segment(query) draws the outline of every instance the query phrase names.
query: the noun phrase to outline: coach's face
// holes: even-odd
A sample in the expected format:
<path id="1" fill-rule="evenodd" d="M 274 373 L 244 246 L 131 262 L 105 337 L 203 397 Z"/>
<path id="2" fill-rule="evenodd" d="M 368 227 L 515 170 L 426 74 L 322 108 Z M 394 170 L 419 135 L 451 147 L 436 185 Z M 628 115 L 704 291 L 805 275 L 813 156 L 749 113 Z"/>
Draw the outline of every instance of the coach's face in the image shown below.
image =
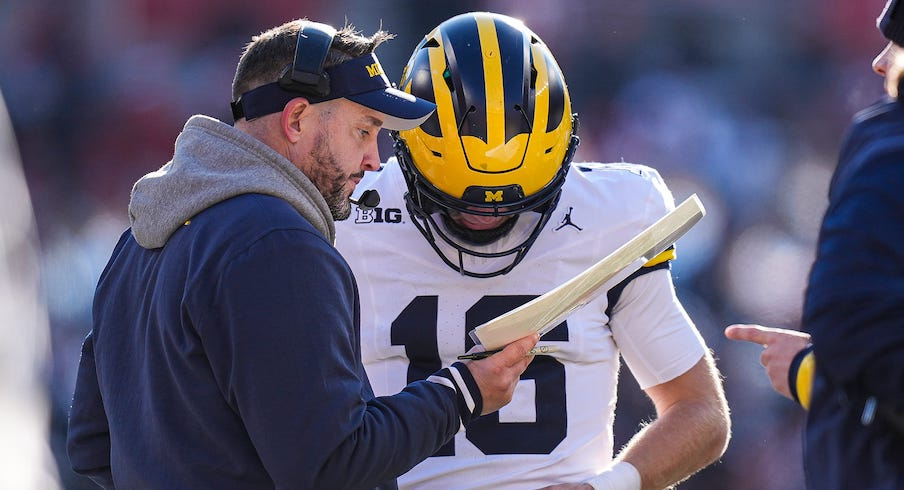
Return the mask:
<path id="1" fill-rule="evenodd" d="M 885 89 L 888 94 L 893 97 L 897 97 L 898 82 L 901 78 L 904 67 L 904 48 L 898 45 L 893 42 L 889 42 L 885 47 L 874 59 L 872 63 L 872 67 L 875 72 L 881 76 L 886 78 Z"/>
<path id="2" fill-rule="evenodd" d="M 298 132 L 298 137 L 289 148 L 289 158 L 314 184 L 326 200 L 334 220 L 345 220 L 350 214 L 351 205 L 348 199 L 364 175 L 364 171 L 378 170 L 380 163 L 377 141 L 378 133 L 383 123 L 379 113 L 349 100 L 342 98 L 311 105 L 302 99 L 304 106 L 294 125 Z"/>

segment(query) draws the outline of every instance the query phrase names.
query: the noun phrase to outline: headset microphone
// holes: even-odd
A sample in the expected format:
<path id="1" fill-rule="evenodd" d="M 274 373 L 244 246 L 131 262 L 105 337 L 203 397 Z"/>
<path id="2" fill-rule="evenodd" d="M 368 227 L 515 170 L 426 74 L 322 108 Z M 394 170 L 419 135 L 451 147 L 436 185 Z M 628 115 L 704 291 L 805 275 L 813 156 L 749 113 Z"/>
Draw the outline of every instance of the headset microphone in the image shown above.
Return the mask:
<path id="1" fill-rule="evenodd" d="M 358 200 L 349 197 L 349 201 L 361 209 L 365 211 L 376 208 L 380 203 L 380 197 L 378 191 L 370 189 L 363 192 Z"/>

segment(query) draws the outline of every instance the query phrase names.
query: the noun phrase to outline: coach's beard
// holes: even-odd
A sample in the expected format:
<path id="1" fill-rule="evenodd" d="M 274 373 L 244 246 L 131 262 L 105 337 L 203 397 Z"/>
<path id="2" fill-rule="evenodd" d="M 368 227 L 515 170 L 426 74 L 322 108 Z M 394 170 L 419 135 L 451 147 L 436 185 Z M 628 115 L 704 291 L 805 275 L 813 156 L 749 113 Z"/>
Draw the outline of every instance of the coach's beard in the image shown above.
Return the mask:
<path id="1" fill-rule="evenodd" d="M 326 176 L 321 173 L 313 179 L 315 185 L 318 189 L 326 202 L 332 216 L 335 221 L 339 221 L 347 219 L 351 213 L 351 205 L 345 185 L 348 181 L 347 176 L 335 177 L 329 179 L 325 178 Z"/>
<path id="2" fill-rule="evenodd" d="M 336 157 L 325 143 L 324 138 L 320 135 L 315 145 L 315 149 L 311 156 L 318 163 L 312 166 L 311 171 L 312 175 L 308 176 L 325 200 L 332 216 L 335 221 L 346 220 L 351 214 L 351 204 L 348 200 L 349 196 L 345 188 L 353 176 L 345 174 Z M 363 177 L 363 172 L 360 172 L 360 177 Z"/>
<path id="3" fill-rule="evenodd" d="M 345 194 L 344 189 L 340 188 L 338 192 L 326 198 L 326 200 L 332 216 L 335 221 L 341 221 L 349 218 L 351 210 L 351 204 L 348 198 Z"/>

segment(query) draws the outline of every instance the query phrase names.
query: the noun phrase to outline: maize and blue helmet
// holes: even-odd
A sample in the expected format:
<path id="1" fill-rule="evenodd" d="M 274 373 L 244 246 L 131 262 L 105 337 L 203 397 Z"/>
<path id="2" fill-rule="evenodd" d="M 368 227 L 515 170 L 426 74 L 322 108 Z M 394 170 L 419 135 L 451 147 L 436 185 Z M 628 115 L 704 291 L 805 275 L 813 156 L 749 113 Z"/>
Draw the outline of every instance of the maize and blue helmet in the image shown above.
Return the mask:
<path id="1" fill-rule="evenodd" d="M 400 88 L 408 93 L 435 103 L 438 109 L 420 127 L 394 133 L 396 154 L 408 185 L 406 203 L 415 223 L 447 265 L 465 274 L 476 277 L 489 277 L 509 272 L 524 256 L 539 234 L 555 207 L 571 160 L 579 141 L 575 133 L 577 120 L 571 111 L 571 101 L 563 75 L 549 49 L 539 37 L 518 20 L 503 15 L 479 12 L 459 15 L 442 23 L 427 35 L 415 49 L 403 73 Z M 472 250 L 471 244 L 480 242 L 455 237 L 437 223 L 434 213 L 447 216 L 449 211 L 492 216 L 518 215 L 527 212 L 541 213 L 536 226 L 524 241 L 507 250 L 489 253 Z M 465 270 L 465 255 L 488 258 L 510 256 L 512 260 L 497 271 L 479 273 Z M 437 236 L 457 251 L 457 257 L 442 253 L 436 242 Z"/>

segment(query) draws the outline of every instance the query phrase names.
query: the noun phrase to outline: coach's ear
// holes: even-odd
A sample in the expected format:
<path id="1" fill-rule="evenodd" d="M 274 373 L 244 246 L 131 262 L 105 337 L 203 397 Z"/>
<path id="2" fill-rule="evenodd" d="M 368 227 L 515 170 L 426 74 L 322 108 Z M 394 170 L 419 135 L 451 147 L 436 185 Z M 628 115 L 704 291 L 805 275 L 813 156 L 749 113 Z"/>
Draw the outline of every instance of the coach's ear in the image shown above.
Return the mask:
<path id="1" fill-rule="evenodd" d="M 300 140 L 303 133 L 308 130 L 308 125 L 315 121 L 312 117 L 316 111 L 306 98 L 302 97 L 296 97 L 288 102 L 281 113 L 280 124 L 281 129 L 287 140 L 291 143 L 296 143 Z"/>

